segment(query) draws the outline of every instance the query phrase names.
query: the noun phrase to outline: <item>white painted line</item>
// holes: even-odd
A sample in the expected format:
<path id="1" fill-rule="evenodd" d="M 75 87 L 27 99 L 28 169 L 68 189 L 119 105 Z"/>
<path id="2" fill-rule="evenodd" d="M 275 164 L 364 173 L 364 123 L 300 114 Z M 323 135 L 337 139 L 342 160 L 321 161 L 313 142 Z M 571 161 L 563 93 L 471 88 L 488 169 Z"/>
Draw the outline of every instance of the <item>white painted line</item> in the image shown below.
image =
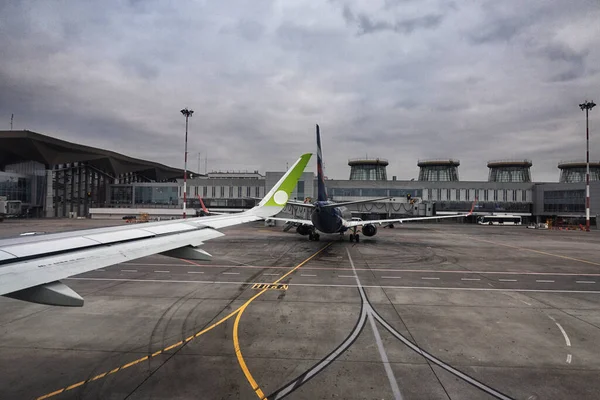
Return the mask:
<path id="1" fill-rule="evenodd" d="M 269 276 L 278 276 L 282 274 L 265 273 L 262 275 Z"/>
<path id="2" fill-rule="evenodd" d="M 567 357 L 566 361 L 569 365 L 571 363 L 572 359 L 572 355 L 570 354 L 568 354 Z"/>
<path id="3" fill-rule="evenodd" d="M 482 279 L 478 278 L 461 278 L 462 281 L 479 281 Z"/>
<path id="4" fill-rule="evenodd" d="M 553 321 L 554 321 L 563 335 L 567 346 L 570 347 L 571 345 L 571 344 L 570 340 L 562 326 L 557 322 L 555 318 L 550 315 L 547 314 L 548 317 Z"/>
<path id="5" fill-rule="evenodd" d="M 189 271 L 186 273 L 191 274 L 202 274 L 205 272 L 201 271 Z"/>
<path id="6" fill-rule="evenodd" d="M 441 278 L 437 277 L 421 277 L 421 279 L 426 280 L 438 280 Z"/>
<path id="7" fill-rule="evenodd" d="M 382 279 L 399 279 L 402 277 L 398 276 L 381 276 Z"/>
<path id="8" fill-rule="evenodd" d="M 515 282 L 518 280 L 514 279 L 499 279 L 500 282 Z"/>
<path id="9" fill-rule="evenodd" d="M 125 270 L 121 270 L 121 272 L 137 272 L 139 271 L 135 270 L 123 269 Z"/>
<path id="10" fill-rule="evenodd" d="M 594 284 L 597 282 L 593 281 L 576 281 L 577 284 Z"/>
<path id="11" fill-rule="evenodd" d="M 541 283 L 553 283 L 556 281 L 552 280 L 536 280 L 536 282 Z"/>
<path id="12" fill-rule="evenodd" d="M 355 276 L 353 275 L 338 275 L 338 278 L 355 278 Z"/>
<path id="13" fill-rule="evenodd" d="M 237 272 L 224 272 L 221 274 L 234 275 L 238 275 L 241 273 Z"/>
<path id="14" fill-rule="evenodd" d="M 562 326 L 557 322 L 554 323 L 559 327 L 559 328 L 565 339 L 566 344 L 569 348 L 571 345 L 571 344 L 570 340 Z"/>
<path id="15" fill-rule="evenodd" d="M 478 291 L 501 292 L 546 293 L 569 293 L 592 294 L 596 295 L 600 294 L 600 290 L 572 290 L 550 289 L 529 289 L 507 288 L 494 288 L 448 287 L 440 286 L 436 287 L 418 286 L 403 286 L 381 285 L 361 285 L 365 288 L 377 288 L 403 290 L 440 290 L 463 291 Z M 85 278 L 65 278 L 65 280 L 102 281 L 113 281 L 138 282 L 142 283 L 146 282 L 159 283 L 196 284 L 215 284 L 250 285 L 257 283 L 260 284 L 269 284 L 272 282 L 253 282 L 231 281 L 219 281 L 181 280 L 142 279 L 108 278 Z M 289 283 L 288 286 L 323 287 L 333 287 L 356 288 L 357 284 L 329 284 L 307 283 Z"/>
<path id="16" fill-rule="evenodd" d="M 392 370 L 382 341 L 378 330 L 371 312 L 369 312 L 368 319 L 373 332 L 380 355 L 385 370 L 388 377 L 395 400 L 402 400 L 403 398 L 400 391 L 398 386 L 397 381 Z"/>
<path id="17" fill-rule="evenodd" d="M 529 306 L 533 305 L 532 304 L 527 302 L 520 299 L 518 300 L 525 304 Z"/>
<path id="18" fill-rule="evenodd" d="M 156 270 L 153 272 L 158 273 L 170 273 L 170 271 L 162 270 Z"/>
<path id="19" fill-rule="evenodd" d="M 315 277 L 318 275 L 308 274 L 301 274 L 301 276 L 306 277 Z"/>

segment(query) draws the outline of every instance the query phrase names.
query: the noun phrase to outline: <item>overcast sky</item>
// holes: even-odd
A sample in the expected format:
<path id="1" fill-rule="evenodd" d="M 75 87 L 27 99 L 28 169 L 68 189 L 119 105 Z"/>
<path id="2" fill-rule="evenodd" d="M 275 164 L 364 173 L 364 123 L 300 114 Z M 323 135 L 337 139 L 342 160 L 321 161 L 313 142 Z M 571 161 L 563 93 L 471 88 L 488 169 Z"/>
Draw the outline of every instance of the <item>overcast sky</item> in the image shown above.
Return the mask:
<path id="1" fill-rule="evenodd" d="M 185 120 L 178 110 L 186 106 L 196 111 L 190 121 L 189 149 L 191 169 L 197 169 L 198 152 L 208 156 L 208 170 L 282 170 L 304 152 L 315 152 L 314 123 L 321 125 L 326 173 L 330 178 L 348 179 L 347 158 L 370 156 L 389 159 L 388 175 L 406 179 L 418 177 L 417 159 L 450 157 L 460 159 L 460 180 L 487 180 L 487 159 L 532 158 L 534 181 L 557 181 L 559 161 L 585 158 L 585 116 L 577 105 L 587 98 L 600 103 L 600 6 L 597 0 L 523 0 L 463 1 L 415 0 L 347 1 L 343 0 L 245 1 L 0 1 L 0 129 L 9 129 L 11 112 L 15 114 L 14 129 L 26 129 L 83 144 L 100 147 L 182 168 Z M 591 112 L 592 158 L 600 159 L 600 106 Z"/>

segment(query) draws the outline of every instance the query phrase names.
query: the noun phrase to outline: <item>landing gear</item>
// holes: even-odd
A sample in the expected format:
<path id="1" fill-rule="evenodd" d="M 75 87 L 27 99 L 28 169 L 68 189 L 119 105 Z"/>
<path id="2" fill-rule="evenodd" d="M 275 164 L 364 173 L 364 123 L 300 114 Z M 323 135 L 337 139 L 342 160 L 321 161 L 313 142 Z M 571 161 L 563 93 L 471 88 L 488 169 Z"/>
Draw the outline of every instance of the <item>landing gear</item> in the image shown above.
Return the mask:
<path id="1" fill-rule="evenodd" d="M 356 228 L 354 228 L 353 231 L 353 233 L 350 233 L 349 238 L 350 242 L 356 241 L 354 242 L 358 243 L 360 239 L 359 240 L 359 235 L 356 231 Z"/>
<path id="2" fill-rule="evenodd" d="M 310 241 L 319 241 L 320 239 L 320 235 L 318 233 L 314 233 L 312 232 L 310 233 L 309 233 L 308 237 Z"/>

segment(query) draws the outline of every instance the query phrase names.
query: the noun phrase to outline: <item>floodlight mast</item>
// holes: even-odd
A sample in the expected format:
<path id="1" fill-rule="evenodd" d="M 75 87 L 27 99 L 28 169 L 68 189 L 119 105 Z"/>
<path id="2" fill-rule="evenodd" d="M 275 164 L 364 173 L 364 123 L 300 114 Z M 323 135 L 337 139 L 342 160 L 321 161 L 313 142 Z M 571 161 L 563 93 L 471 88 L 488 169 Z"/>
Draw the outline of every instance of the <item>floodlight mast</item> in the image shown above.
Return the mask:
<path id="1" fill-rule="evenodd" d="M 187 191 L 187 158 L 188 152 L 187 148 L 188 136 L 188 123 L 189 117 L 191 117 L 194 111 L 185 108 L 180 111 L 186 118 L 185 139 L 184 162 L 184 174 L 183 197 L 183 219 L 186 219 Z"/>
<path id="2" fill-rule="evenodd" d="M 592 101 L 586 101 L 579 105 L 582 111 L 585 110 L 586 114 L 586 231 L 590 232 L 590 181 L 589 148 L 589 112 L 596 104 Z"/>

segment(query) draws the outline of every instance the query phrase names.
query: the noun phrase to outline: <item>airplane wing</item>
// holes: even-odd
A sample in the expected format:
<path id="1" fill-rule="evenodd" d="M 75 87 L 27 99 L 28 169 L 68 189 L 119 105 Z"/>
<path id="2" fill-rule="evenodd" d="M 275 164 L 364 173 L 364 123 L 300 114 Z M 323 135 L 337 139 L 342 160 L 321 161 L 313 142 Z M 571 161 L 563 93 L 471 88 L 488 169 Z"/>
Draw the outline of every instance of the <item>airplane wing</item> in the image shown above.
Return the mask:
<path id="1" fill-rule="evenodd" d="M 367 225 L 368 224 L 381 225 L 385 225 L 395 223 L 401 223 L 411 221 L 428 220 L 437 219 L 452 218 L 456 218 L 465 217 L 470 215 L 468 212 L 463 214 L 451 215 L 438 216 L 424 217 L 412 217 L 391 219 L 375 220 L 353 221 L 346 221 L 344 225 L 349 228 Z"/>
<path id="2" fill-rule="evenodd" d="M 225 235 L 217 229 L 264 219 L 277 214 L 285 207 L 287 201 L 311 157 L 309 152 L 300 157 L 296 162 L 267 194 L 256 207 L 241 213 L 225 215 L 202 217 L 133 225 L 94 229 L 43 235 L 37 235 L 0 240 L 0 295 L 27 301 L 51 305 L 74 306 L 83 306 L 83 298 L 59 280 L 75 275 L 154 254 L 161 254 L 174 257 L 201 260 L 208 260 L 212 256 L 198 247 L 206 241 Z"/>
<path id="3" fill-rule="evenodd" d="M 412 217 L 389 219 L 375 220 L 353 221 L 345 221 L 344 225 L 348 228 L 357 227 L 366 225 L 370 224 L 379 225 L 385 225 L 395 223 L 400 223 L 412 221 L 431 220 L 435 219 L 456 218 L 461 218 L 466 217 L 472 215 L 475 204 L 477 200 L 475 200 L 472 205 L 471 209 L 468 213 L 464 213 L 453 215 L 434 216 L 428 217 Z"/>
<path id="4" fill-rule="evenodd" d="M 306 203 L 298 201 L 293 200 L 289 200 L 288 203 L 288 205 L 290 205 L 307 208 L 314 209 L 315 207 L 316 206 L 310 203 Z"/>
<path id="5" fill-rule="evenodd" d="M 375 198 L 362 200 L 352 201 L 337 203 L 332 203 L 320 206 L 322 207 L 320 208 L 332 208 L 350 205 L 355 204 L 360 204 L 373 202 L 390 199 L 392 197 L 387 197 Z"/>
<path id="6" fill-rule="evenodd" d="M 266 218 L 270 220 L 282 221 L 293 224 L 305 225 L 309 225 L 312 226 L 313 224 L 311 220 L 307 220 L 290 218 L 272 217 Z"/>

